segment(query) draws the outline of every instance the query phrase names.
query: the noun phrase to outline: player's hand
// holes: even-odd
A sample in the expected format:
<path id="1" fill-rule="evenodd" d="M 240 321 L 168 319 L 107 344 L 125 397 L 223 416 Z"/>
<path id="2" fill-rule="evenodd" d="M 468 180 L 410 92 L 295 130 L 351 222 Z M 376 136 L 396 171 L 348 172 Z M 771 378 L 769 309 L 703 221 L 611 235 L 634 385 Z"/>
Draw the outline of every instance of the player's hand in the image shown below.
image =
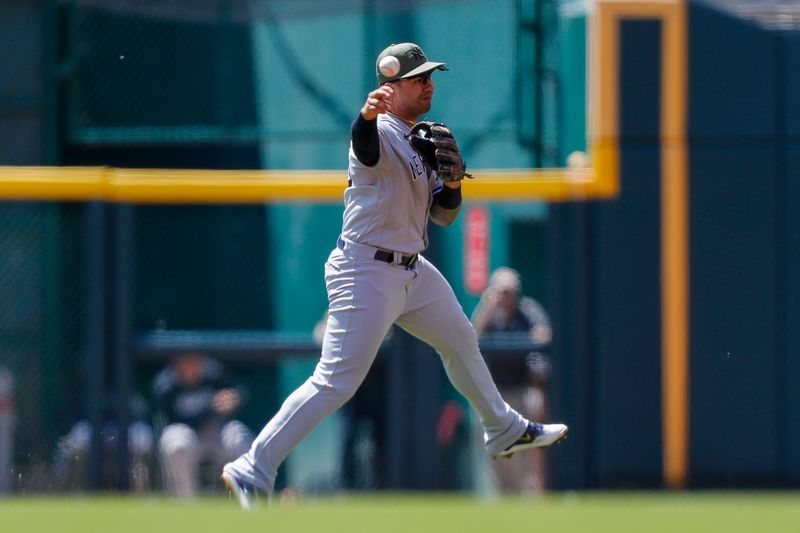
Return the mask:
<path id="1" fill-rule="evenodd" d="M 235 389 L 227 388 L 219 391 L 213 396 L 212 403 L 212 408 L 215 413 L 222 415 L 227 415 L 238 409 L 240 402 L 240 398 L 238 393 Z"/>
<path id="2" fill-rule="evenodd" d="M 383 84 L 375 90 L 369 93 L 365 103 L 361 110 L 362 116 L 367 120 L 375 120 L 379 114 L 392 111 L 391 101 L 394 94 L 394 90 L 390 84 Z"/>

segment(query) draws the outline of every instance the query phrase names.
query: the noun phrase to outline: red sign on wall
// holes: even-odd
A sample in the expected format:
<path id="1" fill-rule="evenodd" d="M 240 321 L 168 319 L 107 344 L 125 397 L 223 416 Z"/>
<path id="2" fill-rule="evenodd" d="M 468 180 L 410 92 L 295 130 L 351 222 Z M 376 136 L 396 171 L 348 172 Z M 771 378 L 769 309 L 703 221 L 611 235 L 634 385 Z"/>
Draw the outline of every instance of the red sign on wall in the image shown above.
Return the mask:
<path id="1" fill-rule="evenodd" d="M 468 293 L 479 295 L 485 288 L 488 282 L 489 268 L 489 214 L 487 208 L 480 206 L 472 206 L 467 209 L 465 223 L 465 288 Z"/>

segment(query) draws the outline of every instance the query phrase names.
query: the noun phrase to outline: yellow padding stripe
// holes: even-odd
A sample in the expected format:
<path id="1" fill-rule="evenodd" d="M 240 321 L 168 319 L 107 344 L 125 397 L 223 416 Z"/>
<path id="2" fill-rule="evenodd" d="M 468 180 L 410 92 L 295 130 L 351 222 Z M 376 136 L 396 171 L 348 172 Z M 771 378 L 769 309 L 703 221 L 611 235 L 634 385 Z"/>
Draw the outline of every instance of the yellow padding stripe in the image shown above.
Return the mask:
<path id="1" fill-rule="evenodd" d="M 97 200 L 138 203 L 253 203 L 301 201 L 306 202 L 340 202 L 347 180 L 345 171 L 281 170 L 249 170 L 237 171 L 215 170 L 118 169 L 107 167 L 0 167 L 0 200 L 32 200 L 78 201 Z M 599 180 L 591 169 L 523 169 L 519 170 L 473 170 L 476 179 L 466 181 L 463 191 L 465 199 L 492 201 L 522 201 L 529 200 L 560 201 L 614 196 L 616 192 Z"/>

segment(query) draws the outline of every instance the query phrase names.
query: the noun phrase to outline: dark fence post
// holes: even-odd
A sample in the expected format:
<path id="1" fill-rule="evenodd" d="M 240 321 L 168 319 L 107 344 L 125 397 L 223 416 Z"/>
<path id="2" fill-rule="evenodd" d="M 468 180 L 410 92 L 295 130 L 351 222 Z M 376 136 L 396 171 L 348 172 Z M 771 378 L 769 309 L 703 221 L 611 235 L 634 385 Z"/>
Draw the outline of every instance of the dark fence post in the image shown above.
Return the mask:
<path id="1" fill-rule="evenodd" d="M 86 211 L 86 297 L 87 305 L 85 365 L 86 378 L 85 411 L 92 428 L 89 459 L 86 463 L 89 488 L 95 490 L 100 489 L 102 484 L 102 441 L 106 342 L 106 283 L 107 279 L 106 260 L 106 204 L 100 201 L 88 203 Z"/>
<path id="2" fill-rule="evenodd" d="M 115 402 L 117 430 L 116 460 L 117 486 L 118 490 L 129 490 L 130 484 L 128 438 L 128 430 L 130 418 L 131 375 L 133 361 L 132 354 L 132 322 L 131 318 L 132 304 L 132 294 L 133 228 L 133 206 L 129 204 L 116 204 L 114 208 L 113 281 L 113 302 L 109 305 L 113 318 L 113 340 L 112 347 L 113 351 Z"/>

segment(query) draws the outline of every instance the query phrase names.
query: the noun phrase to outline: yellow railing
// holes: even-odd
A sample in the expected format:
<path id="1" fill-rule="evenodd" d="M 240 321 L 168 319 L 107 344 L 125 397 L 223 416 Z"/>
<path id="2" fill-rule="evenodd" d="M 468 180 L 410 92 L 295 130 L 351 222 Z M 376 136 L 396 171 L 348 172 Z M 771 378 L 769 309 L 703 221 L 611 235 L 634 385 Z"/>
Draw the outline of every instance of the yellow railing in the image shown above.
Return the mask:
<path id="1" fill-rule="evenodd" d="M 304 201 L 313 202 L 340 202 L 347 179 L 346 171 L 286 170 L 195 170 L 125 169 L 106 167 L 0 167 L 0 200 L 31 200 L 76 201 L 99 200 L 138 203 L 251 203 Z M 600 180 L 592 169 L 569 169 L 473 170 L 476 179 L 466 181 L 463 191 L 465 199 L 489 201 L 565 201 L 575 199 L 614 197 L 617 191 L 616 179 Z"/>

